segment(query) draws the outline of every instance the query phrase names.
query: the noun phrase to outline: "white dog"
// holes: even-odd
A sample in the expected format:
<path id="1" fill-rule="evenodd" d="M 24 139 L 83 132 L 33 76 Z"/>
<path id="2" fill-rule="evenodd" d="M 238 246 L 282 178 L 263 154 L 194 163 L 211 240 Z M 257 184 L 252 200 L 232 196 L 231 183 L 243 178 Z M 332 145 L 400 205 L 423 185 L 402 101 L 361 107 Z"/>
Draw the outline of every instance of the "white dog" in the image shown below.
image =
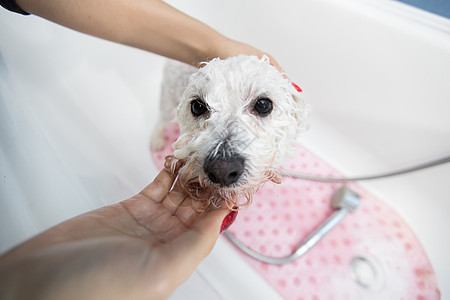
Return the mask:
<path id="1" fill-rule="evenodd" d="M 266 181 L 281 183 L 281 178 L 276 169 L 293 150 L 297 138 L 307 127 L 306 118 L 310 108 L 302 98 L 298 89 L 275 68 L 270 63 L 267 57 L 260 59 L 254 56 L 241 55 L 223 60 L 215 59 L 205 64 L 199 69 L 180 63 L 172 61 L 165 66 L 161 97 L 161 118 L 152 137 L 152 149 L 160 149 L 165 143 L 162 129 L 175 119 L 180 128 L 180 136 L 173 146 L 175 155 L 166 157 L 165 167 L 172 172 L 178 173 L 178 179 L 186 191 L 195 199 L 201 200 L 202 207 L 219 206 L 225 200 L 230 209 L 236 209 L 251 202 L 253 193 Z M 247 200 L 244 204 L 240 203 L 241 196 Z"/>

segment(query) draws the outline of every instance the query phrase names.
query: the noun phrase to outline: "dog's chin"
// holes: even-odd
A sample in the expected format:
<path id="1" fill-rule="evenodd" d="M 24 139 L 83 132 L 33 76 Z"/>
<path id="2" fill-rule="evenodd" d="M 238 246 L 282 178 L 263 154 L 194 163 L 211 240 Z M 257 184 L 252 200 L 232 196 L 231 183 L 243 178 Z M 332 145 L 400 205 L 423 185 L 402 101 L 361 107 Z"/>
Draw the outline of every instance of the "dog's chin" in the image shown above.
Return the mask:
<path id="1" fill-rule="evenodd" d="M 194 164 L 175 158 L 172 154 L 165 157 L 164 169 L 170 173 L 178 176 L 178 181 L 189 196 L 194 200 L 194 208 L 199 211 L 203 211 L 222 207 L 225 205 L 231 210 L 239 210 L 250 205 L 253 199 L 253 194 L 267 182 L 271 181 L 278 184 L 281 183 L 281 176 L 274 170 L 267 170 L 259 181 L 253 184 L 242 184 L 236 183 L 229 187 L 220 186 L 213 183 L 205 176 L 197 172 L 193 172 L 193 168 Z"/>

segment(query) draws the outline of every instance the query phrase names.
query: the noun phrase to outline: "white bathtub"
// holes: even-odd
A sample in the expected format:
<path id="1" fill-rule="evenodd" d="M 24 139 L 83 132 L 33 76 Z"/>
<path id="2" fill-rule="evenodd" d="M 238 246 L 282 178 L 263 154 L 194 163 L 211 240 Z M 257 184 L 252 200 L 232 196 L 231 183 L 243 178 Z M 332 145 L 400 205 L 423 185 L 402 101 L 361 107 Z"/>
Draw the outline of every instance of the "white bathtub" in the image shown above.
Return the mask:
<path id="1" fill-rule="evenodd" d="M 135 193 L 150 181 L 157 172 L 148 154 L 148 138 L 156 120 L 162 59 L 154 55 L 80 34 L 34 17 L 24 17 L 0 10 L 0 202 L 0 251 L 4 251 L 17 243 L 58 222 L 87 210 L 123 199 Z M 450 154 L 450 21 L 394 2 L 384 0 L 350 1 L 185 1 L 177 0 L 170 3 L 231 37 L 250 43 L 272 54 L 286 70 L 290 78 L 298 83 L 313 106 L 310 132 L 303 137 L 304 143 L 348 176 L 379 172 L 412 165 Z M 450 219 L 447 215 L 450 210 L 450 165 L 400 177 L 364 183 L 365 187 L 385 201 L 403 217 L 422 243 L 437 274 L 443 298 L 450 297 Z M 279 297 L 242 259 L 224 240 L 220 240 L 213 252 L 188 281 L 173 295 L 173 299 L 274 299 Z"/>

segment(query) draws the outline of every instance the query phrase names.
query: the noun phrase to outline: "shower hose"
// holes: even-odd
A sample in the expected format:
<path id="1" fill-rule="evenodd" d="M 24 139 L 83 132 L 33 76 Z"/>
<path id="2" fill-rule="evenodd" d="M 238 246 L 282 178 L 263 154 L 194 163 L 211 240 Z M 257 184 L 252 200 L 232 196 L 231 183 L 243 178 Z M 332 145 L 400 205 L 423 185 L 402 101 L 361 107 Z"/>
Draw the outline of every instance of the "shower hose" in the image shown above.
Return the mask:
<path id="1" fill-rule="evenodd" d="M 304 240 L 302 244 L 295 249 L 291 255 L 284 257 L 269 257 L 261 254 L 249 248 L 240 241 L 228 231 L 224 232 L 225 236 L 240 250 L 256 260 L 271 264 L 283 264 L 288 263 L 302 256 L 307 252 L 346 216 L 350 212 L 357 208 L 360 200 L 358 195 L 344 186 L 339 193 L 339 191 L 333 196 L 332 205 L 336 210 L 330 217 Z M 383 173 L 372 175 L 353 177 L 346 177 L 342 178 L 321 176 L 316 176 L 283 170 L 279 170 L 279 174 L 285 176 L 298 178 L 306 180 L 324 182 L 344 182 L 370 180 L 390 177 L 398 175 L 410 173 L 448 163 L 450 162 L 450 155 L 442 158 L 414 166 Z M 337 205 L 333 204 L 336 200 L 340 203 Z"/>
<path id="2" fill-rule="evenodd" d="M 354 177 L 347 177 L 339 178 L 335 177 L 317 176 L 295 172 L 288 171 L 284 170 L 279 170 L 279 174 L 285 176 L 298 178 L 306 180 L 324 182 L 341 182 L 362 181 L 367 180 L 380 179 L 400 175 L 410 173 L 429 168 L 444 164 L 450 162 L 450 155 L 445 157 L 428 162 L 409 167 L 388 172 L 371 175 Z"/>

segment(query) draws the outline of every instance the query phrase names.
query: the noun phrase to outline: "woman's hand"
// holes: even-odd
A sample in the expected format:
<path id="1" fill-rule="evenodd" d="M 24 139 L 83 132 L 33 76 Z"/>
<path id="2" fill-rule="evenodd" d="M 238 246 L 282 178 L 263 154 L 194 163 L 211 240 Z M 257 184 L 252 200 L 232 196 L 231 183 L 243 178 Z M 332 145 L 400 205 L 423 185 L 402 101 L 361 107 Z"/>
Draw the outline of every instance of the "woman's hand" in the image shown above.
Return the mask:
<path id="1" fill-rule="evenodd" d="M 192 198 L 188 198 L 177 183 L 172 187 L 175 177 L 163 170 L 157 176 L 153 182 L 137 195 L 127 200 L 89 212 L 62 223 L 23 243 L 0 258 L 0 299 L 165 299 L 189 276 L 212 249 L 218 237 L 223 219 L 229 213 L 229 209 L 220 209 L 200 214 L 192 208 Z"/>
<path id="2" fill-rule="evenodd" d="M 284 71 L 278 63 L 271 55 L 260 50 L 254 47 L 244 43 L 237 41 L 229 39 L 221 35 L 219 42 L 217 44 L 217 50 L 218 55 L 216 56 L 224 59 L 228 57 L 236 56 L 240 54 L 253 55 L 257 56 L 261 58 L 265 55 L 270 59 L 270 63 L 282 73 L 284 73 Z"/>

